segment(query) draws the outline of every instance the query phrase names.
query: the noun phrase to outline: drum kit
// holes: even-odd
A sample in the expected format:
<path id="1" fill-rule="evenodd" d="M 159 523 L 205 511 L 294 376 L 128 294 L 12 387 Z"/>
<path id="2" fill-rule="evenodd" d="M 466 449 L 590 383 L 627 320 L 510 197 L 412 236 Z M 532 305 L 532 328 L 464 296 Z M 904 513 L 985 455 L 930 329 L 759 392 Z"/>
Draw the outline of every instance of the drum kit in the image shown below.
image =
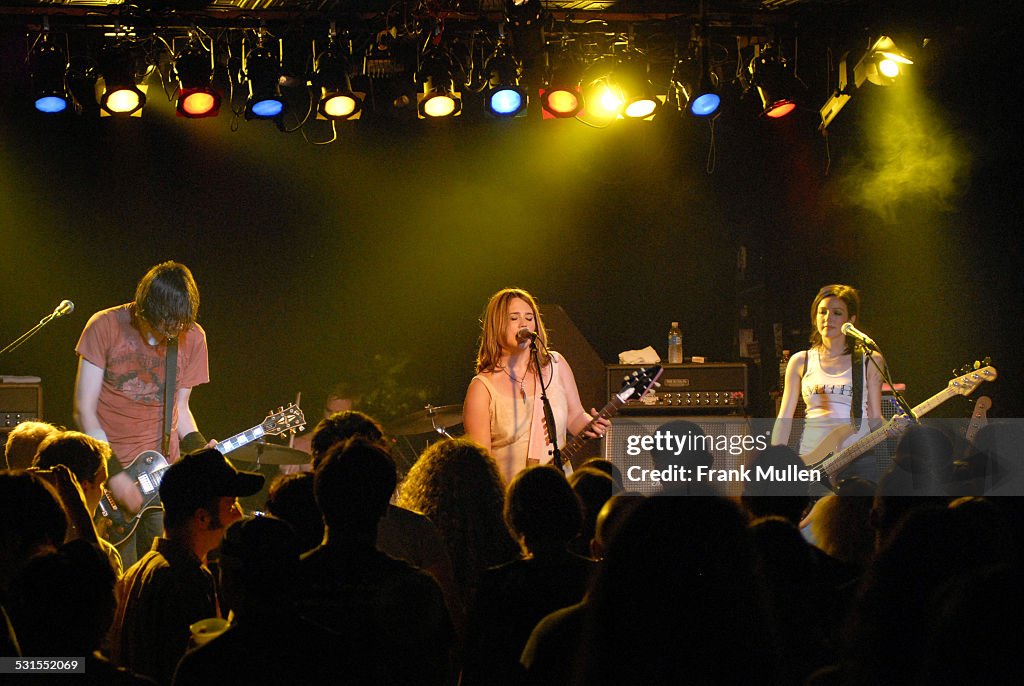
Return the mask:
<path id="1" fill-rule="evenodd" d="M 433 406 L 429 404 L 424 409 L 410 414 L 393 422 L 389 426 L 389 433 L 393 436 L 403 436 L 424 434 L 434 432 L 447 438 L 453 438 L 446 430 L 462 423 L 463 419 L 461 405 Z"/>
<path id="2" fill-rule="evenodd" d="M 463 423 L 462 406 L 456 404 L 441 406 L 427 405 L 421 409 L 389 423 L 387 433 L 396 439 L 404 439 L 409 451 L 412 451 L 411 460 L 402 460 L 412 463 L 419 452 L 412 442 L 412 438 L 426 434 L 434 434 L 447 438 L 454 437 L 447 431 Z M 288 446 L 258 441 L 246 445 L 234 451 L 231 455 L 232 459 L 250 463 L 257 465 L 300 465 L 309 463 L 310 457 L 308 453 Z"/>

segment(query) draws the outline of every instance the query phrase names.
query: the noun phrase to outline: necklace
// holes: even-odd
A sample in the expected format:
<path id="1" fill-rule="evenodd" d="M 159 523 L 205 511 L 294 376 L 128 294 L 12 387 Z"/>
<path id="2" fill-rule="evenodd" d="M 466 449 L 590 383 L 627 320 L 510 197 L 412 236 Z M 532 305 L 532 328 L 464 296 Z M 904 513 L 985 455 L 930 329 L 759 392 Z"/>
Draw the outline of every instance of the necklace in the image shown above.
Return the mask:
<path id="1" fill-rule="evenodd" d="M 502 366 L 501 369 L 510 379 L 514 383 L 518 383 L 520 391 L 520 396 L 523 402 L 526 403 L 526 399 L 525 384 L 526 379 L 525 375 L 522 379 L 517 379 L 506 367 Z"/>

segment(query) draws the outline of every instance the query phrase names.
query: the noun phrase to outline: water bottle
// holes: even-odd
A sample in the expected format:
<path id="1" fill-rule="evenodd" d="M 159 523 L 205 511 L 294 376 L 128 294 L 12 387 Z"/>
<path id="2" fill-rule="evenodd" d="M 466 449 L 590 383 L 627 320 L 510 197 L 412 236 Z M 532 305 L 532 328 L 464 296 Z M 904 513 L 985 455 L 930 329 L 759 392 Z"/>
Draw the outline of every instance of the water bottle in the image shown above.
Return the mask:
<path id="1" fill-rule="evenodd" d="M 683 362 L 682 341 L 682 334 L 678 322 L 674 321 L 668 333 L 668 350 L 667 361 L 671 364 L 679 364 Z"/>

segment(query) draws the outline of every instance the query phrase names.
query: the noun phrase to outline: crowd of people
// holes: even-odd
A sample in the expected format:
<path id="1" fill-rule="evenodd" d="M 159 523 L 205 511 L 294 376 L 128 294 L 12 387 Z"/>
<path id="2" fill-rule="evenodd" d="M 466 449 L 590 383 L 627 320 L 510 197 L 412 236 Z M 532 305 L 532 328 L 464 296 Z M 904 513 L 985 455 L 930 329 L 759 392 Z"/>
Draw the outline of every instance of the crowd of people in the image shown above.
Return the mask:
<path id="1" fill-rule="evenodd" d="M 981 431 L 969 460 L 954 460 L 951 440 L 935 428 L 914 427 L 900 441 L 893 467 L 876 485 L 854 476 L 825 497 L 750 491 L 741 498 L 641 496 L 624 491 L 611 464 L 597 458 L 568 478 L 553 466 L 528 466 L 506 484 L 488 451 L 468 439 L 443 439 L 427 450 L 401 484 L 379 424 L 354 410 L 323 419 L 314 432 L 314 471 L 282 476 L 272 489 L 265 516 L 244 517 L 236 502 L 262 487 L 263 476 L 238 470 L 214 448 L 190 452 L 172 465 L 161 484 L 164 533 L 141 559 L 128 568 L 96 534 L 91 518 L 109 447 L 83 433 L 53 429 L 39 444 L 30 468 L 0 471 L 0 594 L 3 655 L 86 657 L 85 683 L 200 684 L 222 679 L 245 684 L 293 683 L 296 679 L 371 684 L 876 683 L 1019 681 L 1018 634 L 1001 629 L 1020 608 L 1021 505 L 1011 494 L 1021 485 L 1016 468 L 1024 438 L 1013 426 L 994 424 Z M 217 637 L 203 642 L 189 627 L 215 616 L 231 621 Z M 788 447 L 773 446 L 755 459 L 776 465 L 800 459 Z"/>
<path id="2" fill-rule="evenodd" d="M 246 517 L 238 501 L 264 489 L 264 475 L 239 469 L 199 432 L 187 406 L 191 385 L 206 380 L 205 337 L 195 322 L 199 294 L 186 268 L 171 262 L 156 266 L 140 283 L 135 302 L 92 317 L 79 347 L 81 360 L 77 398 L 81 432 L 28 421 L 9 434 L 0 471 L 0 657 L 76 656 L 85 662 L 79 683 L 188 686 L 197 684 L 347 683 L 389 685 L 1020 683 L 1020 634 L 1003 629 L 1021 613 L 1023 433 L 1013 424 L 990 424 L 979 432 L 967 453 L 956 453 L 951 437 L 932 427 L 914 426 L 900 439 L 891 470 L 879 477 L 855 468 L 826 495 L 752 482 L 739 499 L 721 496 L 697 483 L 673 486 L 657 496 L 624 490 L 621 473 L 610 461 L 592 457 L 569 474 L 551 464 L 554 451 L 569 433 L 600 437 L 610 426 L 582 407 L 568 361 L 547 349 L 545 331 L 531 295 L 507 288 L 490 299 L 484 318 L 476 376 L 466 393 L 466 436 L 432 443 L 400 480 L 385 431 L 373 417 L 349 408 L 327 413 L 308 437 L 309 468 L 281 475 L 269 487 L 265 511 Z M 782 419 L 792 416 L 798 386 L 802 386 L 811 417 L 847 422 L 878 419 L 876 387 L 881 382 L 866 356 L 846 347 L 840 324 L 856 319 L 859 302 L 849 287 L 827 287 L 815 298 L 813 354 L 796 355 L 788 371 Z M 143 526 L 117 548 L 96 530 L 105 486 L 130 494 L 107 503 L 137 513 L 129 454 L 120 453 L 133 425 L 115 410 L 130 392 L 133 403 L 145 405 L 148 442 L 122 450 L 153 449 L 162 437 L 169 461 Z M 789 437 L 753 456 L 751 466 L 801 467 L 800 456 L 785 444 Z M 654 467 L 713 465 L 710 452 L 653 453 Z M 677 434 L 701 434 L 698 424 L 679 419 L 668 427 Z M 175 367 L 172 338 L 185 336 Z M 144 363 L 145 376 L 125 360 Z"/>

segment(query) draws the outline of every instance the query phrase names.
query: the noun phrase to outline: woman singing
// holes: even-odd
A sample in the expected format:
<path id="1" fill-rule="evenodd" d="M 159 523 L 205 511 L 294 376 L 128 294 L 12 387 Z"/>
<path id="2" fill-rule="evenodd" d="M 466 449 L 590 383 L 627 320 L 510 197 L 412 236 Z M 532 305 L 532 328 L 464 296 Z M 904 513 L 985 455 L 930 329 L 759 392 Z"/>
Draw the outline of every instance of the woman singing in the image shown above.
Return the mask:
<path id="1" fill-rule="evenodd" d="M 879 352 L 870 353 L 875 363 L 868 360 L 864 350 L 855 346 L 855 340 L 844 335 L 841 328 L 845 322 L 856 323 L 861 303 L 856 288 L 844 285 L 828 285 L 820 289 L 812 304 L 811 311 L 812 332 L 810 349 L 795 353 L 788 362 L 782 399 L 772 438 L 772 445 L 788 445 L 798 394 L 803 396 L 806 407 L 806 419 L 800 441 L 799 454 L 805 455 L 815 449 L 830 431 L 844 424 L 852 424 L 857 433 L 842 442 L 837 449 L 841 449 L 866 433 L 869 428 L 881 423 L 881 369 L 884 362 Z M 843 477 L 856 475 L 877 482 L 878 472 L 873 456 L 869 453 L 854 461 L 843 473 Z"/>
<path id="2" fill-rule="evenodd" d="M 583 409 L 573 373 L 567 361 L 559 354 L 547 348 L 547 334 L 532 296 L 523 289 L 505 288 L 491 297 L 485 310 L 475 376 L 469 385 L 464 405 L 464 425 L 467 436 L 490 451 L 506 484 L 527 465 L 549 463 L 552 457 L 544 423 L 544 413 L 541 398 L 541 385 L 546 390 L 555 420 L 557 445 L 564 446 L 567 429 L 573 435 L 585 430 L 588 437 L 602 437 L 609 426 L 608 420 L 600 419 L 588 430 L 592 417 Z M 531 361 L 529 335 L 517 336 L 522 328 L 536 335 L 540 365 L 539 371 Z"/>

